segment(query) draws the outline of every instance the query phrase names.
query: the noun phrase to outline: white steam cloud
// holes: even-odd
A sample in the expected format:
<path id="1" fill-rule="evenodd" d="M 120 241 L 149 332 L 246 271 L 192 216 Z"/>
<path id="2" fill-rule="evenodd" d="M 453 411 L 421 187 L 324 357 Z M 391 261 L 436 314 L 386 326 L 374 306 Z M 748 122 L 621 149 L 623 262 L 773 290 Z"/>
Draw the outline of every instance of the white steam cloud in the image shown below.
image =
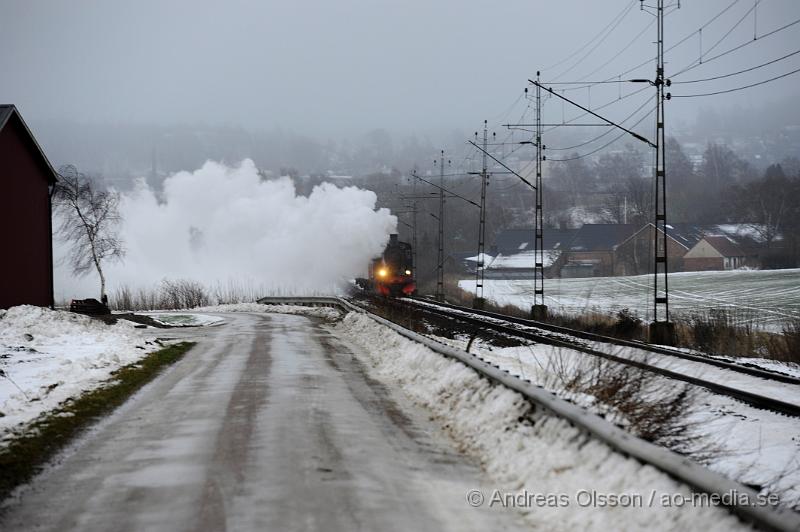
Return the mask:
<path id="1" fill-rule="evenodd" d="M 193 279 L 209 286 L 232 283 L 261 287 L 274 293 L 331 293 L 348 279 L 364 274 L 369 259 L 380 253 L 397 224 L 396 218 L 385 209 L 375 209 L 376 197 L 373 192 L 351 187 L 339 188 L 328 182 L 316 187 L 308 197 L 298 196 L 291 178 L 264 180 L 251 160 L 246 159 L 236 168 L 209 161 L 195 172 L 180 172 L 166 178 L 162 200 L 141 179 L 133 192 L 123 195 L 120 208 L 123 219 L 121 233 L 127 252 L 124 262 L 107 266 L 110 294 L 117 286 L 150 287 L 165 279 Z M 56 298 L 96 297 L 99 290 L 93 275 L 78 284 L 71 277 L 66 266 L 59 266 L 56 273 Z"/>

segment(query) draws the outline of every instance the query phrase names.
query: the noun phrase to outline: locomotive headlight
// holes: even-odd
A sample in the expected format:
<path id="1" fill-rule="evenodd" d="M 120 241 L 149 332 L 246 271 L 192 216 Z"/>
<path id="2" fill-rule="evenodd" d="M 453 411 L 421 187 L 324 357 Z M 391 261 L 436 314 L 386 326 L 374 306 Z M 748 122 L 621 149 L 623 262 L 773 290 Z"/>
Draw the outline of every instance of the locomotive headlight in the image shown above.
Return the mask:
<path id="1" fill-rule="evenodd" d="M 407 275 L 411 275 L 411 271 L 409 270 L 405 270 L 405 274 Z"/>
<path id="2" fill-rule="evenodd" d="M 385 268 L 381 268 L 378 272 L 379 277 L 385 277 L 387 274 L 388 273 L 386 269 Z"/>

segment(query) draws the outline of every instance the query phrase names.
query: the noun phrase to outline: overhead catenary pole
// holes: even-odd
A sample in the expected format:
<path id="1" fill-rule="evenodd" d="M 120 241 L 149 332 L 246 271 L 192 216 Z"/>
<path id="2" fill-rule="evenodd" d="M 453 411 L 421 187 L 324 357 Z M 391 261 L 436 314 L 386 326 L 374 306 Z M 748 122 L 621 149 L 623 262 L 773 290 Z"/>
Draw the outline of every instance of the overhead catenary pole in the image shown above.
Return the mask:
<path id="1" fill-rule="evenodd" d="M 535 141 L 523 141 L 518 144 L 534 145 L 537 149 L 537 161 L 536 182 L 533 184 L 489 152 L 485 127 L 483 147 L 472 141 L 468 141 L 483 154 L 483 170 L 480 174 L 488 180 L 487 163 L 487 157 L 495 162 L 517 177 L 535 192 L 535 220 L 534 227 L 535 253 L 534 261 L 537 274 L 535 281 L 536 300 L 532 308 L 532 318 L 537 319 L 545 318 L 546 312 L 546 307 L 543 302 L 543 245 L 542 236 L 543 232 L 542 191 L 541 179 L 542 175 L 542 162 L 545 158 L 543 154 L 544 147 L 541 142 L 541 94 L 537 92 L 537 125 Z M 479 236 L 479 241 L 478 267 L 476 274 L 476 297 L 473 303 L 474 308 L 481 308 L 485 303 L 483 296 L 483 286 L 484 272 L 481 268 L 481 260 L 485 255 L 484 251 L 485 233 L 481 232 Z M 481 218 L 481 231 L 485 231 L 485 218 Z M 485 187 L 482 191 L 482 203 L 485 204 Z M 482 217 L 485 213 L 485 206 L 482 209 Z M 528 91 L 526 87 L 525 91 L 526 95 Z"/>
<path id="2" fill-rule="evenodd" d="M 671 99 L 671 94 L 664 91 L 672 83 L 665 77 L 664 60 L 664 25 L 665 11 L 664 0 L 656 0 L 656 5 L 645 5 L 644 0 L 640 0 L 641 9 L 657 16 L 657 39 L 656 80 L 632 79 L 626 81 L 637 83 L 648 83 L 656 87 L 656 138 L 654 142 L 637 133 L 614 122 L 556 92 L 551 88 L 545 88 L 549 94 L 573 105 L 591 115 L 647 144 L 655 150 L 654 211 L 655 220 L 652 243 L 654 260 L 653 271 L 653 321 L 650 325 L 649 338 L 650 343 L 673 344 L 675 340 L 674 335 L 674 324 L 670 322 L 668 280 L 668 226 L 666 216 L 666 152 L 664 108 L 665 101 Z M 528 80 L 539 89 L 542 88 L 537 72 L 537 80 Z M 541 123 L 537 121 L 537 140 L 540 141 Z M 529 124 L 508 124 L 508 127 L 525 125 Z M 537 180 L 537 189 L 541 187 Z"/>
<path id="3" fill-rule="evenodd" d="M 412 194 L 410 202 L 408 206 L 411 210 L 412 248 L 412 277 L 416 279 L 417 277 L 417 215 L 418 211 L 417 200 L 418 202 L 417 193 L 417 179 L 414 179 L 415 175 L 413 170 L 411 174 Z"/>
<path id="4" fill-rule="evenodd" d="M 526 181 L 534 191 L 534 303 L 531 308 L 531 317 L 535 320 L 541 320 L 547 318 L 547 307 L 544 301 L 544 255 L 543 232 L 544 228 L 543 211 L 543 187 L 542 183 L 543 163 L 546 159 L 543 151 L 547 148 L 543 143 L 542 134 L 542 106 L 540 72 L 537 71 L 536 81 L 528 80 L 536 86 L 535 103 L 535 117 L 534 124 L 505 124 L 510 128 L 525 125 L 534 127 L 534 140 L 522 143 L 533 145 L 536 149 L 536 159 L 534 184 L 532 185 Z M 525 92 L 527 97 L 528 90 L 526 87 Z"/>
<path id="5" fill-rule="evenodd" d="M 654 83 L 657 93 L 655 160 L 655 181 L 654 186 L 655 220 L 653 242 L 654 268 L 653 321 L 650 327 L 650 339 L 651 343 L 670 344 L 674 343 L 674 324 L 670 322 L 668 282 L 668 244 L 667 235 L 668 227 L 666 215 L 666 146 L 665 135 L 665 101 L 672 97 L 664 90 L 671 84 L 664 74 L 664 19 L 665 15 L 664 0 L 656 0 L 657 34 L 657 53 L 656 76 Z M 641 5 L 643 10 L 646 6 L 642 0 Z"/>
<path id="6" fill-rule="evenodd" d="M 437 282 L 435 296 L 436 301 L 444 301 L 444 217 L 445 201 L 444 178 L 444 150 L 442 150 L 439 162 L 440 171 L 439 192 L 438 236 L 437 265 Z"/>
<path id="7" fill-rule="evenodd" d="M 544 302 L 544 257 L 543 234 L 543 198 L 542 175 L 542 165 L 544 158 L 543 152 L 544 146 L 542 142 L 541 97 L 540 72 L 537 71 L 536 100 L 535 136 L 536 156 L 534 231 L 534 304 L 531 309 L 532 319 L 545 319 L 547 312 L 547 308 Z"/>
<path id="8" fill-rule="evenodd" d="M 417 216 L 418 212 L 416 199 L 414 199 L 412 203 L 412 277 L 417 280 Z M 415 192 L 416 188 L 416 184 L 414 184 L 413 189 Z"/>
<path id="9" fill-rule="evenodd" d="M 485 247 L 486 205 L 486 196 L 488 181 L 487 150 L 488 144 L 488 133 L 487 122 L 485 119 L 483 133 L 482 168 L 480 175 L 481 179 L 481 194 L 478 239 L 478 251 L 476 263 L 476 284 L 475 297 L 473 300 L 473 308 L 479 309 L 483 309 L 485 305 L 484 290 L 485 268 L 486 268 Z"/>
<path id="10" fill-rule="evenodd" d="M 439 191 L 431 193 L 431 195 L 419 195 L 403 196 L 404 199 L 432 199 L 438 196 L 440 203 L 440 212 L 438 216 L 430 212 L 427 213 L 439 222 L 439 251 L 437 259 L 437 292 L 436 297 L 442 300 L 444 296 L 443 283 L 438 283 L 440 279 L 443 281 L 444 251 L 443 237 L 444 201 L 445 198 L 455 198 L 463 201 L 475 207 L 481 207 L 478 203 L 456 193 L 421 177 L 412 171 L 411 176 L 416 179 L 433 187 Z M 414 221 L 413 238 L 412 246 L 416 249 L 416 231 L 418 208 L 415 200 L 410 212 L 413 216 Z M 440 171 L 440 182 L 443 183 L 444 173 Z M 412 261 L 416 266 L 416 253 L 412 257 Z M 441 285 L 442 291 L 438 290 Z M 438 163 L 435 159 L 434 164 Z M 416 269 L 414 272 L 416 278 Z"/>

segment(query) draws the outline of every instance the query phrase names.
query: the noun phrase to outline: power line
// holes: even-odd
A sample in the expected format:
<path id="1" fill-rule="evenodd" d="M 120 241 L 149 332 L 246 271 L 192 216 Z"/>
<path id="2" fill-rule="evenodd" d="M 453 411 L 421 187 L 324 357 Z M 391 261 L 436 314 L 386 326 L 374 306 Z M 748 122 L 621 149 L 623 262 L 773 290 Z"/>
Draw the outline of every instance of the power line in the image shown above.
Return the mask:
<path id="1" fill-rule="evenodd" d="M 797 69 L 772 78 L 751 84 L 739 87 L 707 93 L 683 95 L 672 95 L 672 98 L 686 98 L 710 96 L 729 93 L 738 91 L 758 86 L 787 77 L 800 72 L 800 68 Z"/>
<path id="2" fill-rule="evenodd" d="M 553 162 L 564 162 L 586 158 L 608 147 L 628 134 L 624 132 L 619 135 L 607 143 L 587 153 L 573 157 L 571 157 L 560 159 L 547 159 Z M 635 123 L 631 126 L 632 128 L 638 126 L 643 121 L 653 114 L 654 110 L 650 110 Z"/>
<path id="3" fill-rule="evenodd" d="M 634 96 L 648 89 L 650 87 L 643 87 L 633 92 L 625 95 L 624 95 L 597 107 L 594 107 L 594 110 L 597 111 L 604 109 L 630 97 Z M 564 122 L 564 126 L 565 125 L 572 123 L 590 114 L 588 111 L 584 113 Z M 554 126 L 544 130 L 543 133 L 547 133 L 551 131 L 556 129 L 562 126 Z M 552 90 L 550 94 L 555 94 Z"/>
<path id="4" fill-rule="evenodd" d="M 722 10 L 693 32 L 689 34 L 674 45 L 666 49 L 665 53 L 671 51 L 714 22 L 737 4 L 741 0 L 736 0 Z M 706 59 L 701 63 L 694 62 L 687 67 L 673 75 L 672 77 L 678 76 L 686 72 L 724 56 L 755 42 L 754 40 L 750 40 L 731 49 Z M 770 31 L 758 37 L 758 40 L 768 37 L 785 30 L 795 25 L 800 23 L 800 18 Z M 619 101 L 643 92 L 647 87 L 638 90 L 620 97 L 614 100 L 593 109 L 600 110 L 614 104 Z M 624 72 L 617 77 L 620 78 L 649 63 L 651 59 L 648 60 Z M 584 113 L 564 122 L 566 123 L 573 122 L 588 115 Z M 620 80 L 614 80 L 610 78 L 606 80 L 602 80 L 603 83 L 619 83 Z M 575 89 L 585 88 L 598 82 L 591 82 Z M 555 126 L 543 131 L 546 133 L 558 128 Z M 559 82 L 564 84 L 573 82 Z M 562 92 L 565 91 L 572 89 L 563 89 Z M 745 14 L 751 13 L 752 9 Z"/>
<path id="5" fill-rule="evenodd" d="M 558 148 L 548 147 L 547 150 L 560 151 L 566 151 L 575 149 L 593 143 L 609 134 L 614 129 L 610 129 L 594 138 L 576 145 L 571 146 L 567 147 Z M 620 122 L 623 123 L 627 122 L 650 102 L 649 96 L 642 104 L 627 117 Z"/>
<path id="6" fill-rule="evenodd" d="M 467 141 L 474 146 L 479 150 L 499 164 L 507 170 L 517 177 L 535 191 L 536 187 L 519 174 L 506 165 L 501 161 L 483 149 L 472 141 Z"/>
<path id="7" fill-rule="evenodd" d="M 737 4 L 741 0 L 735 0 L 715 15 L 705 23 L 691 33 L 687 35 L 665 50 L 665 53 L 670 52 L 690 39 L 695 35 L 701 32 L 705 28 L 709 26 Z M 619 79 L 635 71 L 653 61 L 653 58 L 650 58 L 615 76 L 599 82 L 586 82 L 586 86 L 603 83 L 618 83 Z M 585 86 L 576 88 L 563 89 L 569 91 L 585 88 Z M 614 77 L 619 78 L 614 81 Z M 762 36 L 762 38 L 768 35 L 769 34 Z"/>
<path id="8" fill-rule="evenodd" d="M 747 10 L 743 16 L 712 46 L 707 51 L 708 54 L 712 51 L 722 42 L 747 18 L 749 14 L 753 12 L 757 4 L 757 2 L 754 6 Z M 702 57 L 703 52 L 701 49 L 701 54 L 697 61 L 701 64 L 703 62 Z"/>
<path id="9" fill-rule="evenodd" d="M 588 52 L 570 67 L 563 71 L 552 79 L 556 80 L 561 78 L 570 72 L 580 64 L 587 58 L 608 38 L 624 19 L 627 14 L 632 10 L 635 4 L 635 0 L 627 7 L 619 17 L 606 32 L 604 36 L 592 47 L 588 51 Z"/>
<path id="10" fill-rule="evenodd" d="M 613 25 L 617 18 L 624 16 L 635 4 L 637 0 L 633 0 L 630 4 L 624 7 L 621 12 L 616 15 L 609 24 L 596 35 L 573 53 L 561 60 L 540 70 L 547 71 L 557 67 L 567 62 L 580 53 L 593 43 L 598 38 L 605 33 L 611 25 Z"/>
<path id="11" fill-rule="evenodd" d="M 738 50 L 782 31 L 800 23 L 800 19 L 797 19 L 765 34 L 753 40 L 749 40 L 728 50 L 710 58 L 706 58 L 702 63 L 694 62 L 672 75 L 672 77 L 676 77 L 696 68 L 711 62 L 725 56 Z"/>
<path id="12" fill-rule="evenodd" d="M 583 81 L 600 71 L 611 63 L 627 50 L 646 32 L 652 27 L 656 20 L 652 20 L 649 24 L 644 27 L 628 44 L 615 54 L 607 61 L 585 76 L 577 81 Z"/>
<path id="13" fill-rule="evenodd" d="M 477 207 L 481 207 L 479 204 L 452 191 L 442 186 L 433 183 L 421 177 L 415 173 L 410 174 L 417 179 L 434 187 L 440 190 L 440 193 L 445 193 L 451 195 L 448 197 L 455 197 L 460 199 Z M 444 174 L 440 174 L 440 178 L 445 176 Z M 462 174 L 456 174 L 459 175 L 464 175 Z"/>
<path id="14" fill-rule="evenodd" d="M 622 125 L 616 123 L 577 103 L 561 95 L 556 94 L 550 89 L 545 88 L 549 92 L 575 106 L 613 126 L 618 128 L 626 132 L 635 138 L 650 145 L 651 147 L 655 147 L 653 142 L 634 132 L 621 126 Z M 528 80 L 537 87 L 544 88 L 541 84 L 538 81 Z"/>
<path id="15" fill-rule="evenodd" d="M 703 82 L 716 80 L 734 76 L 749 72 L 778 62 L 793 56 L 799 54 L 800 50 L 797 50 L 781 57 L 759 65 L 732 73 L 706 78 L 692 80 L 671 82 L 674 84 L 685 84 Z"/>

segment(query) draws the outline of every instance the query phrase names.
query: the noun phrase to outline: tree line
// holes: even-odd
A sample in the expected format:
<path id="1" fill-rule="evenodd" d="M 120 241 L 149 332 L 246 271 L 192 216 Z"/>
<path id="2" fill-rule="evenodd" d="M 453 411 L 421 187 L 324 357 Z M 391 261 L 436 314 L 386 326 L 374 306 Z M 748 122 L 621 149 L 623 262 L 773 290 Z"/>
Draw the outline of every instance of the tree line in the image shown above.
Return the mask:
<path id="1" fill-rule="evenodd" d="M 725 145 L 711 142 L 706 146 L 699 161 L 692 161 L 673 137 L 667 143 L 668 222 L 704 225 L 728 223 L 748 224 L 766 247 L 772 249 L 771 258 L 764 264 L 769 267 L 790 267 L 800 264 L 800 226 L 800 159 L 788 158 L 761 171 Z M 544 172 L 544 200 L 545 226 L 551 228 L 576 228 L 585 223 L 623 223 L 642 225 L 654 221 L 654 200 L 653 157 L 629 145 L 618 151 L 605 153 L 593 159 L 581 158 L 576 154 L 566 156 L 563 161 L 549 163 Z M 422 193 L 432 195 L 429 200 L 417 199 L 418 273 L 423 280 L 435 275 L 438 231 L 438 204 L 432 187 L 418 182 L 414 184 L 408 174 L 394 170 L 389 173 L 367 175 L 357 181 L 359 185 L 377 192 L 379 205 L 399 214 L 401 238 L 411 242 L 410 201 L 401 198 Z M 495 175 L 490 178 L 487 200 L 487 252 L 498 233 L 505 229 L 533 226 L 533 192 L 513 177 Z M 455 198 L 447 198 L 445 218 L 446 234 L 445 253 L 477 253 L 478 209 Z M 479 197 L 479 175 L 466 175 L 447 178 L 445 185 L 449 190 L 477 201 Z M 438 177 L 434 175 L 426 178 L 438 183 Z"/>

